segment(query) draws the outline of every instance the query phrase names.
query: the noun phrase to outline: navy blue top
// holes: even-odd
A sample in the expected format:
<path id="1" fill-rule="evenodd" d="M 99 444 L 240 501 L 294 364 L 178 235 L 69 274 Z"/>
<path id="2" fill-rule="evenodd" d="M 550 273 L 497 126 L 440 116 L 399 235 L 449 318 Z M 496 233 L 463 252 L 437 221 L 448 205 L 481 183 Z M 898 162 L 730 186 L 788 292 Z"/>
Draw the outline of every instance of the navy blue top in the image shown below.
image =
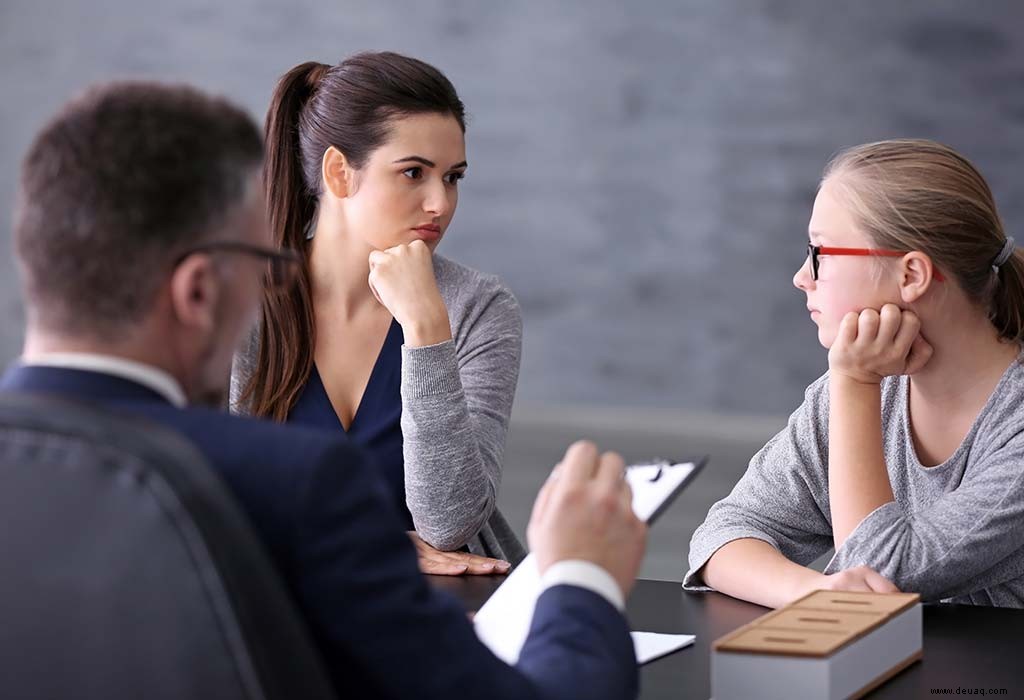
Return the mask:
<path id="1" fill-rule="evenodd" d="M 403 440 L 401 425 L 401 348 L 404 343 L 404 334 L 400 324 L 393 319 L 351 424 L 346 431 L 332 405 L 316 366 L 312 368 L 310 376 L 286 422 L 341 432 L 371 455 L 371 461 L 385 484 L 390 499 L 405 522 L 406 530 L 414 530 L 412 517 L 406 504 L 404 473 Z"/>

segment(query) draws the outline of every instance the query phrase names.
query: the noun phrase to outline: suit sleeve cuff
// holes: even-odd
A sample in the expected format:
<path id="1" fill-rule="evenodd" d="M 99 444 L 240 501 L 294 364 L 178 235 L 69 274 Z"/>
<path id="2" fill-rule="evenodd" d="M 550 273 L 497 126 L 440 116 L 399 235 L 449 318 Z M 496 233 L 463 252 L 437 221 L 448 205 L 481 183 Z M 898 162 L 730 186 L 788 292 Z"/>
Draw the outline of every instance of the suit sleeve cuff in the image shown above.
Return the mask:
<path id="1" fill-rule="evenodd" d="M 541 592 L 557 585 L 572 585 L 592 591 L 605 599 L 614 607 L 621 612 L 625 610 L 624 597 L 619 586 L 612 576 L 603 568 L 591 562 L 582 560 L 564 560 L 555 563 L 548 567 L 541 578 Z"/>

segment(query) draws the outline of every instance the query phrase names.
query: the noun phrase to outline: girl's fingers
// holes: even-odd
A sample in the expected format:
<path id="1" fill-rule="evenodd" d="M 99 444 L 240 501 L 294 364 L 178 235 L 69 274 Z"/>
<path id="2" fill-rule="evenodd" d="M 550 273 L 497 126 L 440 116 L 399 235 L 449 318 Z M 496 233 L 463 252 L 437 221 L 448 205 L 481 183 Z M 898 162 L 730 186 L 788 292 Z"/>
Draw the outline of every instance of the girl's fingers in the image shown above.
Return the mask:
<path id="1" fill-rule="evenodd" d="M 920 322 L 916 314 L 910 311 L 902 311 L 899 315 L 899 324 L 898 329 L 893 339 L 893 345 L 901 356 L 906 357 L 910 351 L 915 339 L 919 336 L 920 326 Z"/>
<path id="2" fill-rule="evenodd" d="M 903 316 L 899 307 L 894 304 L 885 304 L 881 309 L 879 313 L 879 325 L 877 335 L 877 340 L 883 343 L 891 343 L 897 336 L 902 327 Z"/>
<path id="3" fill-rule="evenodd" d="M 910 375 L 920 371 L 927 363 L 930 359 L 933 353 L 933 347 L 918 333 L 912 344 L 907 360 L 905 374 Z"/>
<path id="4" fill-rule="evenodd" d="M 846 344 L 850 345 L 854 343 L 858 335 L 859 317 L 857 313 L 853 312 L 848 312 L 843 318 L 840 324 L 837 334 L 837 339 Z"/>
<path id="5" fill-rule="evenodd" d="M 873 591 L 884 593 L 895 593 L 900 590 L 889 580 L 873 570 L 869 569 L 864 572 L 864 579 Z"/>
<path id="6" fill-rule="evenodd" d="M 873 309 L 865 309 L 858 315 L 857 334 L 857 339 L 869 343 L 876 339 L 879 333 L 880 319 L 879 313 Z"/>
<path id="7" fill-rule="evenodd" d="M 863 573 L 857 570 L 848 570 L 835 575 L 838 577 L 836 590 L 849 591 L 872 591 L 872 589 Z"/>

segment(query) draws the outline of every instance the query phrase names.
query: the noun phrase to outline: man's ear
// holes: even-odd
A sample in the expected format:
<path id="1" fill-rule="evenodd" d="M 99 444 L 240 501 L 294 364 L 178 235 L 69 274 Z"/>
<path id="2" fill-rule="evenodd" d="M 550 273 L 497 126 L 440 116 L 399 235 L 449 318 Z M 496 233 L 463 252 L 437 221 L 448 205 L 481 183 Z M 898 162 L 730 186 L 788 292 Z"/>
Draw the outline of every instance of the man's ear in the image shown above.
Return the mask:
<path id="1" fill-rule="evenodd" d="M 936 271 L 930 258 L 924 253 L 917 251 L 912 251 L 903 256 L 900 260 L 900 274 L 899 281 L 901 300 L 906 304 L 912 303 L 920 299 L 935 282 Z"/>
<path id="2" fill-rule="evenodd" d="M 175 270 L 170 279 L 170 299 L 172 312 L 178 325 L 188 328 L 203 331 L 208 333 L 213 331 L 217 317 L 216 309 L 221 291 L 219 281 L 212 258 L 205 254 L 194 254 L 182 261 Z"/>
<path id="3" fill-rule="evenodd" d="M 325 191 L 337 198 L 345 198 L 354 193 L 354 172 L 344 154 L 334 146 L 330 146 L 324 153 L 322 160 L 322 180 Z"/>

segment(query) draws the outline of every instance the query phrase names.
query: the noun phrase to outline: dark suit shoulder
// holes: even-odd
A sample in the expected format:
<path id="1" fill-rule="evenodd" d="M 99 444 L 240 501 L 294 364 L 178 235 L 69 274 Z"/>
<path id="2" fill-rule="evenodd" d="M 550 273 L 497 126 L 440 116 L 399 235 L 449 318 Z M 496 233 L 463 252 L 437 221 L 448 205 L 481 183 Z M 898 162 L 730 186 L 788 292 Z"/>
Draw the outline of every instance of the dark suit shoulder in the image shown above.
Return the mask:
<path id="1" fill-rule="evenodd" d="M 297 535 L 296 528 L 303 519 L 311 498 L 346 499 L 347 493 L 382 489 L 376 483 L 361 451 L 336 433 L 229 414 L 214 410 L 192 407 L 180 409 L 156 401 L 121 405 L 136 415 L 153 420 L 181 434 L 193 443 L 234 493 L 281 566 L 288 567 Z M 352 490 L 328 492 L 318 491 L 318 485 L 326 480 L 332 483 L 348 485 Z"/>
<path id="2" fill-rule="evenodd" d="M 184 409 L 177 409 L 167 405 L 147 404 L 138 406 L 139 411 L 183 433 L 193 440 L 207 456 L 222 465 L 233 462 L 247 461 L 299 470 L 316 466 L 326 457 L 343 462 L 362 463 L 361 451 L 337 433 L 297 425 L 276 423 L 272 421 L 228 414 L 217 410 L 191 407 Z"/>

